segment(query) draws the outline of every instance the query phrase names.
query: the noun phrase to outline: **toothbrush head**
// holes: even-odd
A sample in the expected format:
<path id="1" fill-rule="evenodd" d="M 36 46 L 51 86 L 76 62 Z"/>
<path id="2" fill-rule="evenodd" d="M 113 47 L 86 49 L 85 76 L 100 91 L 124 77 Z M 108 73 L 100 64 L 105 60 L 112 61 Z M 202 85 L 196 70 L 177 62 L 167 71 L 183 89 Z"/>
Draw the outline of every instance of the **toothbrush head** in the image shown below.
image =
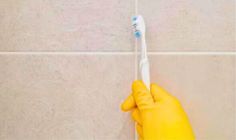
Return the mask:
<path id="1" fill-rule="evenodd" d="M 136 16 L 135 15 L 132 19 L 132 25 L 134 28 L 134 34 L 136 38 L 140 38 L 140 37 L 145 35 L 145 25 L 143 17 L 140 15 Z"/>

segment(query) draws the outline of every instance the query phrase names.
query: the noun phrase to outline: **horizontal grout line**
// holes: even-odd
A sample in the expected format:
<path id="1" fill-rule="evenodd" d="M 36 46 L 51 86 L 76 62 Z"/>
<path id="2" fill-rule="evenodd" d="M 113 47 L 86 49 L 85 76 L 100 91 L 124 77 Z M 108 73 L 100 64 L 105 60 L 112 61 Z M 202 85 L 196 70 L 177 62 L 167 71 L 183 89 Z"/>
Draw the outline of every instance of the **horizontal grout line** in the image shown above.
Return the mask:
<path id="1" fill-rule="evenodd" d="M 0 55 L 133 55 L 136 53 L 134 52 L 0 52 Z M 236 52 L 148 52 L 148 55 L 236 55 Z M 140 53 L 141 52 L 137 53 L 140 54 Z"/>
<path id="2" fill-rule="evenodd" d="M 6 55 L 132 55 L 135 53 L 131 52 L 0 52 L 0 56 L 1 54 Z"/>
<path id="3" fill-rule="evenodd" d="M 148 52 L 148 55 L 236 55 L 236 52 Z"/>

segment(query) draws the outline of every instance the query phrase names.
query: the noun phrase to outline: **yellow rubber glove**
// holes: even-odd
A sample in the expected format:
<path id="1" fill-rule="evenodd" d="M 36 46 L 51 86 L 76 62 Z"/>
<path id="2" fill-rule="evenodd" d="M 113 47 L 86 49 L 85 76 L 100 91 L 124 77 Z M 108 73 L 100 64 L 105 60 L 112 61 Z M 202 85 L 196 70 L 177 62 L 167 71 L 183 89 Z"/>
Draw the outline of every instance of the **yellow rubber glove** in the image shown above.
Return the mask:
<path id="1" fill-rule="evenodd" d="M 136 128 L 139 135 L 139 140 L 194 140 L 194 134 L 187 116 L 178 100 L 174 97 L 169 94 L 169 93 L 159 86 L 155 84 L 151 84 L 151 90 L 150 88 L 151 94 L 144 84 L 140 81 L 135 81 L 132 86 L 132 94 L 126 99 L 122 105 L 122 111 L 129 111 L 133 110 L 132 114 L 132 118 L 137 122 Z"/>

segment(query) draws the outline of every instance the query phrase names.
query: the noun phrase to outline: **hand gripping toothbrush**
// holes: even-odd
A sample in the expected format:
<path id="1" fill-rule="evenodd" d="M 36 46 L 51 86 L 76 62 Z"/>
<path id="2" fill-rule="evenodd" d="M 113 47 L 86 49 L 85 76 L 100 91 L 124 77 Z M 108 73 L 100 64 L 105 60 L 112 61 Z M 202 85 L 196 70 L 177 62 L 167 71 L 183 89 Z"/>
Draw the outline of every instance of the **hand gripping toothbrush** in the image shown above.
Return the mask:
<path id="1" fill-rule="evenodd" d="M 141 41 L 141 55 L 139 63 L 140 71 L 141 78 L 144 83 L 149 90 L 150 90 L 150 78 L 149 61 L 147 55 L 147 47 L 145 37 L 145 23 L 143 17 L 140 15 L 136 16 L 135 15 L 132 19 L 132 24 L 134 28 L 134 33 L 135 37 Z"/>

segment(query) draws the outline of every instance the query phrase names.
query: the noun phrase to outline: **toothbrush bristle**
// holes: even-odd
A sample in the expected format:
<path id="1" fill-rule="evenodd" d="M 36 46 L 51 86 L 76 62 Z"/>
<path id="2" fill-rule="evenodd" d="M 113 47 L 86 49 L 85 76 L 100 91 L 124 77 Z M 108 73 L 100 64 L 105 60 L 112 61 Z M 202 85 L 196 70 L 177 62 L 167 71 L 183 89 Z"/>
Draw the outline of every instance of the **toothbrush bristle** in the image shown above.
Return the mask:
<path id="1" fill-rule="evenodd" d="M 134 34 L 136 38 L 139 38 L 141 35 L 140 31 L 136 31 Z"/>
<path id="2" fill-rule="evenodd" d="M 136 18 L 138 17 L 134 16 L 132 17 L 132 21 L 134 21 L 138 19 Z"/>
<path id="3" fill-rule="evenodd" d="M 140 26 L 140 21 L 139 16 L 133 16 L 132 19 L 132 25 L 134 29 L 134 35 L 136 38 L 140 38 L 142 35 L 142 30 L 140 30 L 142 26 L 141 24 Z"/>

